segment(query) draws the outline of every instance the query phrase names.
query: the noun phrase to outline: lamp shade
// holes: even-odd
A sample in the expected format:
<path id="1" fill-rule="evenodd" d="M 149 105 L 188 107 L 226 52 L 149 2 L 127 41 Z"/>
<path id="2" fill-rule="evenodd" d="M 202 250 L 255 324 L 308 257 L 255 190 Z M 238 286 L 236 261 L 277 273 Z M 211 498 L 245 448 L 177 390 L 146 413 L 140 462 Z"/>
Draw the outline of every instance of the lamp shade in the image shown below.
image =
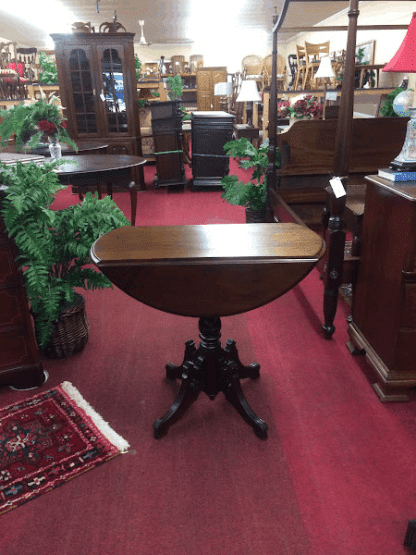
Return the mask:
<path id="1" fill-rule="evenodd" d="M 393 58 L 386 65 L 382 70 L 384 72 L 416 72 L 416 12 L 414 12 L 406 34 L 400 47 Z"/>
<path id="2" fill-rule="evenodd" d="M 217 96 L 230 96 L 232 93 L 232 84 L 228 82 L 219 82 L 214 85 L 214 95 Z"/>
<path id="3" fill-rule="evenodd" d="M 316 78 L 331 78 L 335 77 L 335 74 L 332 67 L 332 63 L 329 57 L 330 56 L 324 56 L 321 60 L 319 67 L 315 75 L 313 76 Z"/>
<path id="4" fill-rule="evenodd" d="M 255 80 L 243 80 L 241 86 L 240 92 L 235 102 L 244 102 L 261 101 L 261 97 L 257 89 L 257 85 Z"/>

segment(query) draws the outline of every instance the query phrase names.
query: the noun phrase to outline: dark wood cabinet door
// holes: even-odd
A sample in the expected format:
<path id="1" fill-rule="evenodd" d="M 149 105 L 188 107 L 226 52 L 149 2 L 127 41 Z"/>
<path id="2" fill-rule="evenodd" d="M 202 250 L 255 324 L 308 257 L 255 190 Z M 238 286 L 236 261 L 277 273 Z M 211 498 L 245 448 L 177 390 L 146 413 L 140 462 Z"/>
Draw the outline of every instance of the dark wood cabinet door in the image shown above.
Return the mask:
<path id="1" fill-rule="evenodd" d="M 100 113 L 100 105 L 98 100 L 99 82 L 97 82 L 97 75 L 94 69 L 97 63 L 95 52 L 91 47 L 83 45 L 82 47 L 64 47 L 60 54 L 60 62 L 62 66 L 62 73 L 65 77 L 65 85 L 60 87 L 62 104 L 68 108 L 66 112 L 68 131 L 73 139 L 84 138 L 96 138 L 104 134 L 99 124 L 102 120 Z"/>

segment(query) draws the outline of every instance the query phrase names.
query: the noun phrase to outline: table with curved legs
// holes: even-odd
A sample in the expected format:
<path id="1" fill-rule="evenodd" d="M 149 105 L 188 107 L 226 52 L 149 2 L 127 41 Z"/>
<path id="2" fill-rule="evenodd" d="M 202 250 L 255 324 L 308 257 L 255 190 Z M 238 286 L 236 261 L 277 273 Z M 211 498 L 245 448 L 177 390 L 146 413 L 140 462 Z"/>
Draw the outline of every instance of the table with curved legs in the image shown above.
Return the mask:
<path id="1" fill-rule="evenodd" d="M 310 272 L 324 253 L 323 239 L 305 227 L 290 223 L 265 223 L 261 224 L 234 224 L 142 227 L 124 227 L 112 231 L 95 242 L 91 250 L 94 263 L 115 285 L 138 301 L 167 313 L 199 318 L 199 336 L 201 340 L 197 348 L 192 340 L 186 342 L 183 362 L 178 366 L 169 364 L 165 367 L 168 379 L 182 379 L 179 394 L 170 409 L 154 423 L 154 436 L 159 439 L 166 433 L 170 425 L 179 419 L 203 390 L 213 400 L 220 391 L 261 438 L 267 438 L 267 424 L 253 412 L 242 393 L 240 379 L 259 377 L 259 365 L 255 363 L 246 366 L 240 361 L 235 341 L 229 339 L 223 348 L 220 341 L 221 317 L 242 313 L 263 306 L 287 292 Z"/>

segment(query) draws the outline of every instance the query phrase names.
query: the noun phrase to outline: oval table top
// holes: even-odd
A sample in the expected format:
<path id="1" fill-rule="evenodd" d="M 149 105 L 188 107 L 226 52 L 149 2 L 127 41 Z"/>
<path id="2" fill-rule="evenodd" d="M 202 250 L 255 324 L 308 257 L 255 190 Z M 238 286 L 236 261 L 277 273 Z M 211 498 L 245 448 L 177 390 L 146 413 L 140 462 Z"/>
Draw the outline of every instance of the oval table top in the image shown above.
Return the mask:
<path id="1" fill-rule="evenodd" d="M 322 238 L 308 228 L 292 223 L 264 223 L 260 224 L 226 224 L 179 226 L 122 227 L 112 231 L 96 241 L 91 250 L 92 259 L 99 269 L 119 288 L 137 300 L 162 311 L 185 316 L 202 317 L 213 317 L 237 314 L 260 307 L 282 295 L 307 275 L 321 258 L 325 250 Z"/>
<path id="2" fill-rule="evenodd" d="M 81 155 L 72 156 L 62 156 L 63 164 L 56 169 L 58 174 L 71 175 L 111 171 L 138 166 L 146 163 L 146 159 L 138 156 L 132 155 L 97 154 Z M 45 158 L 45 162 L 49 162 L 51 158 Z"/>

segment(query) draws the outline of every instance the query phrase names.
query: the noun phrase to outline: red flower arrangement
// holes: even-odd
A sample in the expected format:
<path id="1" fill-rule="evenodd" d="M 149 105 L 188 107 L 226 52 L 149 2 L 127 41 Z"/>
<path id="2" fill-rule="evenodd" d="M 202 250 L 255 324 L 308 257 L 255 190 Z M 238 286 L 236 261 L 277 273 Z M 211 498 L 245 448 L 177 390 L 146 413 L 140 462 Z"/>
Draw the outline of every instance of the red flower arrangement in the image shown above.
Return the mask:
<path id="1" fill-rule="evenodd" d="M 50 121 L 46 120 L 40 120 L 37 124 L 40 131 L 50 136 L 56 134 L 58 130 L 56 124 Z M 65 128 L 67 127 L 65 121 L 61 121 L 60 123 L 60 127 Z"/>
<path id="2" fill-rule="evenodd" d="M 317 98 L 311 95 L 305 95 L 303 98 L 296 100 L 292 107 L 288 100 L 278 102 L 278 113 L 279 117 L 293 117 L 297 119 L 307 118 L 310 119 L 319 119 L 323 112 L 323 105 L 317 101 Z"/>

